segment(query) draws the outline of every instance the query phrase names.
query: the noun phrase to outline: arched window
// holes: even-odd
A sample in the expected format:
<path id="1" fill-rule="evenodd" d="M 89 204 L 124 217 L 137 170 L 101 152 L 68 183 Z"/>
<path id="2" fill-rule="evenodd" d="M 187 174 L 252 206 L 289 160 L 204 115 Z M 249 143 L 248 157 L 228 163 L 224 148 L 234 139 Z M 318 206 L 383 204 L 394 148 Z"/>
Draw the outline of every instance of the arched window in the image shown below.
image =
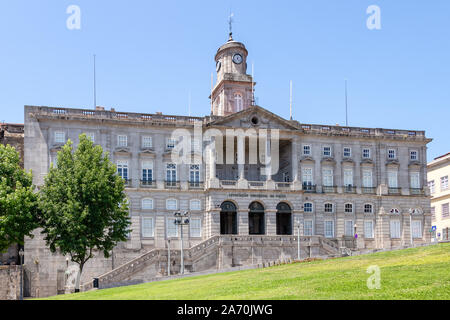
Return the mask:
<path id="1" fill-rule="evenodd" d="M 292 235 L 292 212 L 291 208 L 288 203 L 280 202 L 277 206 L 276 223 L 277 235 Z"/>
<path id="2" fill-rule="evenodd" d="M 265 234 L 265 219 L 264 208 L 262 204 L 258 202 L 254 201 L 256 202 L 252 202 L 249 206 L 249 234 L 252 235 L 252 234 L 259 235 Z"/>
<path id="3" fill-rule="evenodd" d="M 240 93 L 236 93 L 234 96 L 235 104 L 235 108 L 236 112 L 242 111 L 243 109 L 243 99 L 241 94 Z"/>
<path id="4" fill-rule="evenodd" d="M 238 233 L 237 228 L 237 209 L 234 203 L 233 203 L 229 201 L 226 201 L 221 204 L 220 221 L 220 233 L 223 234 L 236 234 Z"/>

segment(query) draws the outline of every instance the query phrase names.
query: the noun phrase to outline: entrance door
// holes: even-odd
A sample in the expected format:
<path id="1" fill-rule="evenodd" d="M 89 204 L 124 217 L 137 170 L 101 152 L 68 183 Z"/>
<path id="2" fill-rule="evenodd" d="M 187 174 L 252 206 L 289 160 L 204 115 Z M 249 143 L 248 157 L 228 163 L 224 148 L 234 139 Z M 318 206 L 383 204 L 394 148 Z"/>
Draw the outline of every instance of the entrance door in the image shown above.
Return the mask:
<path id="1" fill-rule="evenodd" d="M 292 235 L 292 212 L 290 206 L 286 203 L 282 202 L 277 205 L 276 224 L 277 231 L 277 235 Z"/>
<path id="2" fill-rule="evenodd" d="M 220 220 L 220 233 L 223 234 L 237 234 L 237 213 L 236 206 L 231 202 L 227 201 L 227 202 L 222 203 L 221 207 Z"/>
<path id="3" fill-rule="evenodd" d="M 258 202 L 252 202 L 249 207 L 249 233 L 251 235 L 261 235 L 265 234 L 265 220 L 264 207 Z"/>

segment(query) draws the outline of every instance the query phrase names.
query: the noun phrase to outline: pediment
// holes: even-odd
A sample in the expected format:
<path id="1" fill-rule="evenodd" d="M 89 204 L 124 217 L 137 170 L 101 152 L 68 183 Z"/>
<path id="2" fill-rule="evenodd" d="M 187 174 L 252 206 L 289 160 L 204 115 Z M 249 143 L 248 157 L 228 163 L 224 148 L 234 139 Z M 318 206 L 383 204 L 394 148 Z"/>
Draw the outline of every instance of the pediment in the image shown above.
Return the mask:
<path id="1" fill-rule="evenodd" d="M 259 106 L 253 106 L 244 110 L 215 120 L 209 123 L 208 126 L 214 127 L 215 126 L 222 126 L 236 128 L 273 129 L 286 130 L 298 130 L 299 128 L 291 121 L 283 118 Z"/>

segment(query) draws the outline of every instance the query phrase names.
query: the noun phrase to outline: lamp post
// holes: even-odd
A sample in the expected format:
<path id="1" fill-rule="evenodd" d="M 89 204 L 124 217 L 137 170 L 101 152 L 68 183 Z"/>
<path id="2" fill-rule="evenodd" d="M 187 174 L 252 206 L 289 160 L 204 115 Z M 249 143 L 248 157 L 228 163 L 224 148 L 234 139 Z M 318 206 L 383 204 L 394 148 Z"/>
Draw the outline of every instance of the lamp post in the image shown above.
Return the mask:
<path id="1" fill-rule="evenodd" d="M 20 259 L 21 265 L 20 283 L 20 300 L 23 300 L 23 270 L 24 252 L 22 248 L 21 248 L 19 252 Z"/>
<path id="2" fill-rule="evenodd" d="M 174 225 L 179 225 L 181 229 L 180 245 L 181 253 L 181 265 L 180 274 L 184 274 L 184 263 L 183 244 L 183 226 L 185 225 L 189 225 L 189 212 L 187 211 L 182 214 L 182 213 L 178 211 L 174 213 L 175 219 L 174 223 L 176 224 Z"/>
<path id="3" fill-rule="evenodd" d="M 168 276 L 170 276 L 170 239 L 166 240 L 168 241 L 168 269 L 167 267 L 168 271 Z"/>
<path id="4" fill-rule="evenodd" d="M 414 211 L 411 207 L 409 210 L 410 218 L 410 238 L 411 246 L 413 246 L 413 237 L 412 230 L 413 232 L 412 227 L 412 215 Z"/>

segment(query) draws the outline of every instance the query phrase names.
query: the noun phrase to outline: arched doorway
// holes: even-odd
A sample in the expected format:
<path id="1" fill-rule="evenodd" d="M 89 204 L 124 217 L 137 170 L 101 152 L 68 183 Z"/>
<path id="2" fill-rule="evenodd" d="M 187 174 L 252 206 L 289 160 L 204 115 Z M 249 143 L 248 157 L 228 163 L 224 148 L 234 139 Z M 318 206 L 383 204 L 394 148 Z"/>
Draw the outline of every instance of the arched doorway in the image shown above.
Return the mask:
<path id="1" fill-rule="evenodd" d="M 277 235 L 292 235 L 292 212 L 291 208 L 288 204 L 284 202 L 280 202 L 277 206 L 276 223 Z"/>
<path id="2" fill-rule="evenodd" d="M 252 202 L 249 206 L 249 217 L 248 221 L 249 225 L 249 234 L 252 235 L 261 235 L 265 234 L 265 223 L 264 208 L 261 203 L 257 202 Z"/>
<path id="3" fill-rule="evenodd" d="M 223 234 L 237 234 L 237 210 L 235 204 L 229 201 L 226 201 L 221 204 L 220 221 L 220 233 Z"/>

